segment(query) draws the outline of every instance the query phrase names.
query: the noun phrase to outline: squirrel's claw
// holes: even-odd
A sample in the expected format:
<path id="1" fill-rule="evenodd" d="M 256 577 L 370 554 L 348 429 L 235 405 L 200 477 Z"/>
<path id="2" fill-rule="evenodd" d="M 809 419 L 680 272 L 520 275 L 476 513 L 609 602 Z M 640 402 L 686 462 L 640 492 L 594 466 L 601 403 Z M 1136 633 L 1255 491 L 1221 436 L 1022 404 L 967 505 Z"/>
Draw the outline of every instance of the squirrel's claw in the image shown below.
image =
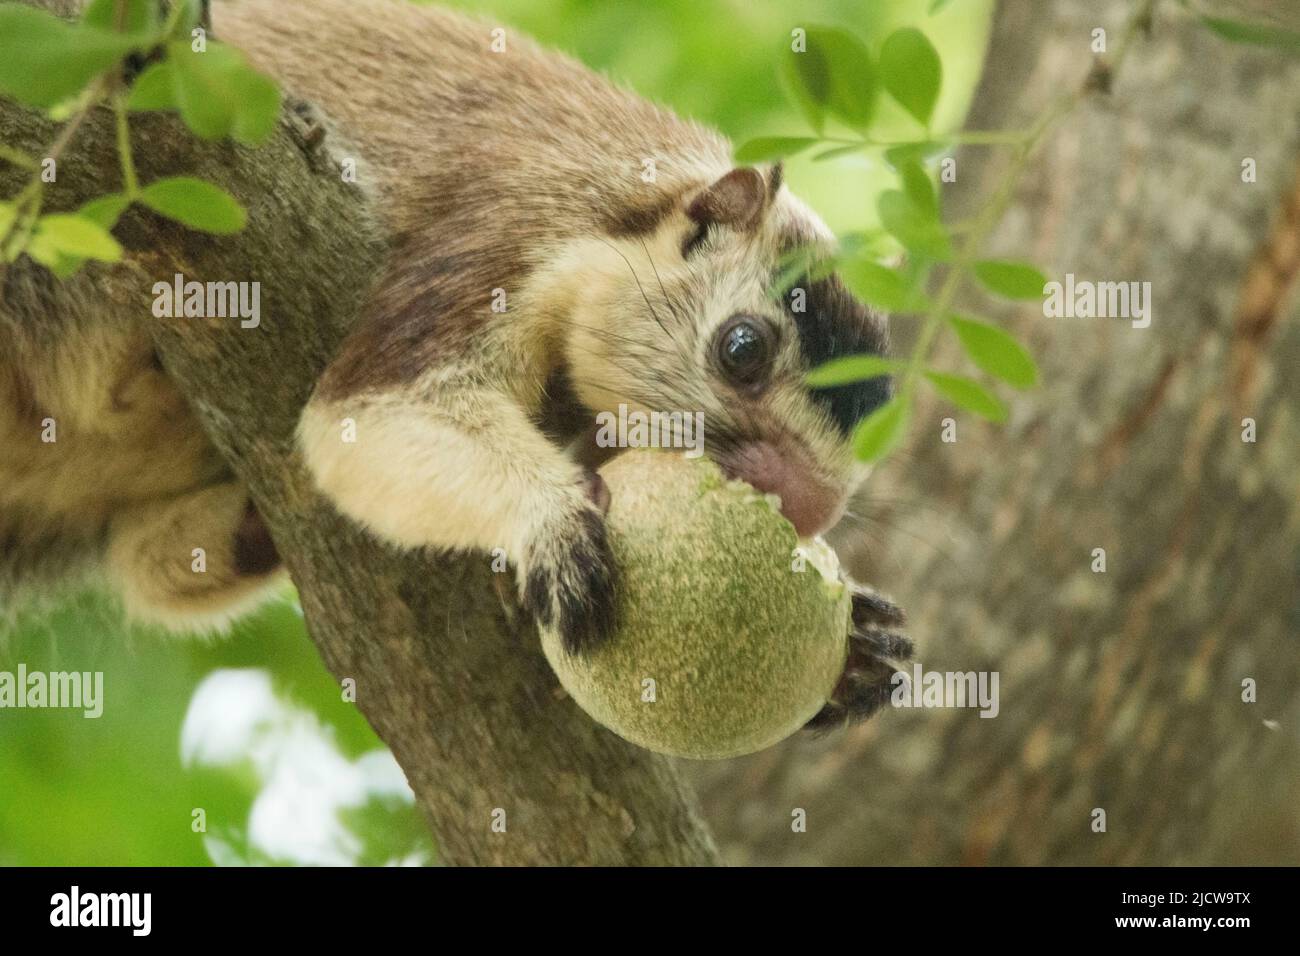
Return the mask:
<path id="1" fill-rule="evenodd" d="M 543 626 L 558 631 L 565 649 L 572 654 L 580 654 L 598 646 L 611 636 L 616 623 L 617 570 L 609 544 L 601 507 L 608 504 L 608 493 L 598 478 L 590 495 L 593 505 L 575 513 L 559 534 L 547 541 L 536 544 L 521 583 L 523 604 Z"/>
<path id="2" fill-rule="evenodd" d="M 899 607 L 866 587 L 850 583 L 853 593 L 849 649 L 844 671 L 826 706 L 805 725 L 805 729 L 820 732 L 867 720 L 888 703 L 894 686 L 895 661 L 908 661 L 914 653 L 913 641 L 904 634 L 891 628 L 904 622 L 905 614 Z"/>

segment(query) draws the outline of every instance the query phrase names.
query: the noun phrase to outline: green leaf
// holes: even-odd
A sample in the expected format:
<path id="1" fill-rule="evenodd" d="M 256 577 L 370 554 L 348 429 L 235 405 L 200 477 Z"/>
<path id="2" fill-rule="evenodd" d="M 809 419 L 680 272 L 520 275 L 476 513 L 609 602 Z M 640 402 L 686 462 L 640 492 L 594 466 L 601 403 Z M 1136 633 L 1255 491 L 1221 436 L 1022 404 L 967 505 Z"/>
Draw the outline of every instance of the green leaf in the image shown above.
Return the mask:
<path id="1" fill-rule="evenodd" d="M 873 355 L 864 354 L 843 357 L 826 362 L 809 372 L 804 379 L 811 388 L 828 388 L 888 375 L 905 366 L 904 362 Z"/>
<path id="2" fill-rule="evenodd" d="M 235 106 L 228 78 L 240 64 L 237 55 L 228 46 L 212 43 L 202 52 L 195 52 L 187 41 L 176 41 L 168 44 L 168 58 L 173 66 L 174 99 L 183 121 L 199 137 L 212 140 L 223 138 L 229 134 L 233 125 Z"/>
<path id="3" fill-rule="evenodd" d="M 94 223 L 105 231 L 111 230 L 122 213 L 131 204 L 125 195 L 115 193 L 99 197 L 84 204 L 78 210 L 75 215 Z M 52 242 L 46 241 L 38 245 L 36 252 L 27 251 L 36 259 L 46 265 L 61 279 L 69 277 L 79 270 L 86 260 L 85 256 L 68 254 L 60 251 Z"/>
<path id="4" fill-rule="evenodd" d="M 78 211 L 78 215 L 95 223 L 105 230 L 109 230 L 114 226 L 121 215 L 130 204 L 130 200 L 125 195 L 118 193 L 114 193 L 99 197 L 84 204 Z"/>
<path id="5" fill-rule="evenodd" d="M 833 252 L 817 251 L 809 248 L 793 250 L 782 257 L 778 262 L 777 273 L 770 288 L 772 296 L 777 299 L 782 299 L 801 283 L 819 281 L 834 272 L 837 264 L 837 259 Z"/>
<path id="6" fill-rule="evenodd" d="M 820 142 L 818 138 L 796 137 L 761 137 L 744 142 L 735 152 L 736 162 L 742 164 L 761 162 L 798 153 Z"/>
<path id="7" fill-rule="evenodd" d="M 856 427 L 852 439 L 855 455 L 862 461 L 876 461 L 886 456 L 898 446 L 905 435 L 911 409 L 901 396 L 896 396 L 873 412 Z"/>
<path id="8" fill-rule="evenodd" d="M 878 261 L 893 250 L 893 246 L 885 245 L 889 235 L 882 229 L 868 229 L 850 233 L 842 233 L 836 243 L 836 253 L 841 260 L 852 259 L 873 259 Z"/>
<path id="9" fill-rule="evenodd" d="M 876 228 L 871 230 L 847 232 L 840 235 L 836 244 L 836 253 L 841 260 L 866 258 L 879 260 L 890 247 L 881 244 L 887 236 L 883 229 Z"/>
<path id="10" fill-rule="evenodd" d="M 17 208 L 14 203 L 0 201 L 0 237 L 6 236 L 16 217 L 17 212 Z"/>
<path id="11" fill-rule="evenodd" d="M 52 272 L 60 279 L 67 279 L 80 270 L 87 260 L 82 257 L 72 257 L 59 255 L 50 266 Z"/>
<path id="12" fill-rule="evenodd" d="M 895 190 L 889 190 L 880 194 L 877 201 L 877 207 L 882 225 L 892 235 L 913 255 L 936 261 L 947 261 L 951 256 L 951 245 L 946 231 L 929 210 L 920 207 L 905 193 Z"/>
<path id="13" fill-rule="evenodd" d="M 46 239 L 37 235 L 26 249 L 28 255 L 60 278 L 70 278 L 86 263 L 86 256 L 67 255 Z"/>
<path id="14" fill-rule="evenodd" d="M 824 133 L 826 106 L 829 96 L 830 81 L 819 51 L 806 50 L 799 52 L 791 49 L 786 51 L 778 66 L 778 78 L 787 96 L 803 115 L 812 129 L 820 135 Z"/>
<path id="15" fill-rule="evenodd" d="M 141 38 L 68 22 L 33 7 L 0 4 L 0 92 L 30 106 L 47 108 L 78 94 L 91 80 L 143 44 Z"/>
<path id="16" fill-rule="evenodd" d="M 255 145 L 265 139 L 274 129 L 280 103 L 278 87 L 270 80 L 250 68 L 236 50 L 224 44 L 209 42 L 203 52 L 195 52 L 187 41 L 176 41 L 168 45 L 169 60 L 173 65 L 173 89 L 176 105 L 186 125 L 201 138 L 218 139 L 228 136 L 248 145 Z"/>
<path id="17" fill-rule="evenodd" d="M 155 181 L 142 189 L 139 198 L 141 203 L 158 213 L 194 229 L 220 235 L 236 233 L 244 227 L 247 218 L 245 210 L 232 196 L 216 185 L 194 177 L 178 176 Z"/>
<path id="18" fill-rule="evenodd" d="M 61 263 L 67 259 L 60 253 L 56 243 L 51 239 L 38 233 L 32 236 L 22 251 L 34 260 L 52 270 L 61 267 Z"/>
<path id="19" fill-rule="evenodd" d="M 1038 377 L 1038 370 L 1028 351 L 1013 337 L 1003 330 L 991 324 L 950 314 L 948 319 L 968 356 L 975 365 L 985 372 L 1019 389 L 1029 388 L 1036 384 Z"/>
<path id="20" fill-rule="evenodd" d="M 923 374 L 940 394 L 960 408 L 970 411 L 994 422 L 1004 422 L 1007 417 L 1007 409 L 1000 401 L 975 381 L 959 376 L 927 370 Z"/>
<path id="21" fill-rule="evenodd" d="M 126 0 L 126 14 L 122 30 L 127 33 L 152 35 L 159 25 L 157 16 L 158 6 L 156 0 Z M 115 30 L 117 0 L 92 0 L 83 14 L 81 23 L 107 31 Z"/>
<path id="22" fill-rule="evenodd" d="M 824 116 L 828 113 L 859 129 L 868 126 L 874 112 L 877 82 L 870 52 L 859 38 L 842 29 L 822 26 L 811 26 L 806 29 L 806 47 L 801 53 L 789 49 L 781 62 L 780 75 L 788 93 L 819 133 L 824 129 Z"/>
<path id="23" fill-rule="evenodd" d="M 202 0 L 177 0 L 182 8 L 171 37 L 185 40 L 188 44 L 193 29 L 199 25 L 202 13 Z"/>
<path id="24" fill-rule="evenodd" d="M 90 221 L 106 231 L 111 230 L 120 216 L 130 204 L 130 200 L 123 194 L 115 193 L 103 196 L 87 202 L 78 209 L 77 216 Z M 55 253 L 48 262 L 38 259 L 48 266 L 59 278 L 68 278 L 84 264 L 86 257 Z"/>
<path id="25" fill-rule="evenodd" d="M 928 15 L 932 16 L 942 11 L 952 0 L 932 0 L 928 10 Z"/>
<path id="26" fill-rule="evenodd" d="M 1202 16 L 1201 20 L 1208 29 L 1226 39 L 1237 43 L 1269 47 L 1300 55 L 1300 33 L 1269 25 L 1250 23 L 1209 16 Z"/>
<path id="27" fill-rule="evenodd" d="M 948 144 L 941 141 L 919 141 L 914 143 L 907 143 L 888 148 L 883 155 L 887 163 L 897 171 L 910 163 L 922 163 L 926 160 L 942 152 L 948 148 Z"/>
<path id="28" fill-rule="evenodd" d="M 907 162 L 898 169 L 907 196 L 917 208 L 937 222 L 939 218 L 939 205 L 934 186 L 929 174 L 919 162 Z"/>
<path id="29" fill-rule="evenodd" d="M 839 271 L 841 279 L 853 294 L 867 304 L 891 313 L 921 312 L 928 308 L 928 302 L 907 280 L 896 271 L 873 262 L 862 260 L 852 260 L 841 263 Z"/>
<path id="30" fill-rule="evenodd" d="M 122 249 L 115 239 L 102 227 L 93 221 L 76 214 L 51 214 L 40 217 L 36 225 L 36 235 L 41 241 L 41 248 L 49 247 L 64 255 L 98 259 L 103 261 L 114 262 L 121 258 Z"/>
<path id="31" fill-rule="evenodd" d="M 841 145 L 823 151 L 813 156 L 812 158 L 814 162 L 819 162 L 826 161 L 861 152 L 870 148 L 869 144 L 863 143 Z"/>
<path id="32" fill-rule="evenodd" d="M 63 123 L 80 110 L 84 104 L 83 100 L 87 99 L 88 89 L 80 91 L 74 96 L 61 100 L 46 109 L 46 114 L 51 121 L 58 123 Z"/>
<path id="33" fill-rule="evenodd" d="M 941 87 L 942 71 L 939 55 L 930 41 L 920 30 L 908 27 L 894 31 L 886 40 L 881 51 L 880 72 L 881 84 L 903 107 L 923 125 L 928 125 Z"/>
<path id="34" fill-rule="evenodd" d="M 267 140 L 275 130 L 279 118 L 281 103 L 279 87 L 269 78 L 247 67 L 235 74 L 231 84 L 238 101 L 231 133 L 232 139 L 251 147 Z"/>
<path id="35" fill-rule="evenodd" d="M 869 126 L 875 110 L 877 81 L 875 68 L 870 52 L 862 41 L 852 34 L 841 30 L 820 30 L 810 39 L 823 47 L 825 59 L 831 66 L 831 97 L 828 105 L 831 112 L 851 126 L 862 129 Z"/>
<path id="36" fill-rule="evenodd" d="M 994 293 L 1013 300 L 1032 300 L 1041 298 L 1047 279 L 1039 270 L 1030 264 L 1021 262 L 984 260 L 975 262 L 972 267 L 975 276 L 984 286 Z"/>
<path id="37" fill-rule="evenodd" d="M 151 64 L 137 77 L 132 85 L 126 104 L 129 109 L 135 111 L 166 110 L 176 108 L 175 78 L 173 65 L 169 60 Z"/>

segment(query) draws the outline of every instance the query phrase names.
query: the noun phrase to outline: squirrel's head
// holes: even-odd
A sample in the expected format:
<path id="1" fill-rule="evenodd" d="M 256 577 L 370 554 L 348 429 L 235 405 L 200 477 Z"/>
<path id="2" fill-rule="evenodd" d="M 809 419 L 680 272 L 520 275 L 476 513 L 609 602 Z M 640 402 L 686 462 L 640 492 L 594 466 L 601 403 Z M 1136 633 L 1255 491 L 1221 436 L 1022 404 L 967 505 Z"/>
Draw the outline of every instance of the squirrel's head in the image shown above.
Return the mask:
<path id="1" fill-rule="evenodd" d="M 654 412 L 702 423 L 704 452 L 732 475 L 781 498 L 783 511 L 803 537 L 833 526 L 867 469 L 855 460 L 848 441 L 856 424 L 890 397 L 890 381 L 882 378 L 831 388 L 811 388 L 804 379 L 811 369 L 832 358 L 861 353 L 883 354 L 887 339 L 884 321 L 852 297 L 836 276 L 802 277 L 776 288 L 794 250 L 834 240 L 826 226 L 782 185 L 780 165 L 768 169 L 738 168 L 674 195 L 648 224 L 586 244 L 576 254 L 584 285 L 566 322 L 568 365 L 572 388 L 585 407 L 616 416 L 620 404 L 643 415 Z"/>

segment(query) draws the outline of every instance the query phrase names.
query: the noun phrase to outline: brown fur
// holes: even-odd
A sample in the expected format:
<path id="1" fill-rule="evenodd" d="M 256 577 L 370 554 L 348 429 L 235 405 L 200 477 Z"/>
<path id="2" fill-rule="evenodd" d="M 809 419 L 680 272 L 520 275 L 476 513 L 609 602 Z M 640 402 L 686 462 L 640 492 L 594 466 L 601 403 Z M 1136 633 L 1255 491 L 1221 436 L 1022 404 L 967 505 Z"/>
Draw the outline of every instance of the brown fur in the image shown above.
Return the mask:
<path id="1" fill-rule="evenodd" d="M 570 627 L 573 647 L 607 627 L 613 582 L 598 493 L 581 463 L 543 435 L 573 434 L 574 420 L 615 408 L 702 410 L 721 452 L 759 438 L 793 449 L 817 483 L 846 488 L 860 477 L 841 431 L 802 384 L 808 363 L 798 319 L 769 298 L 769 283 L 782 251 L 797 240 L 830 238 L 823 224 L 783 188 L 780 171 L 731 170 L 729 144 L 507 29 L 505 51 L 491 51 L 495 24 L 390 0 L 229 0 L 214 5 L 214 30 L 294 94 L 319 106 L 335 156 L 356 159 L 358 180 L 374 197 L 391 242 L 388 270 L 304 409 L 298 441 L 320 487 L 341 510 L 382 537 L 403 546 L 502 549 L 517 565 L 521 593 L 541 618 Z M 246 494 L 228 475 L 156 361 L 143 327 L 108 323 L 44 334 L 13 318 L 39 311 L 43 273 L 27 264 L 22 282 L 7 282 L 0 323 L 8 347 L 0 363 L 0 442 L 20 451 L 0 465 L 0 560 L 15 569 L 44 560 L 108 571 L 135 614 L 172 623 L 221 623 L 256 599 L 273 577 L 265 536 L 249 524 Z M 736 390 L 715 367 L 716 333 L 736 314 L 759 316 L 777 332 L 771 377 L 762 389 Z M 835 303 L 838 314 L 819 317 L 847 342 L 880 342 L 880 322 L 853 302 Z M 188 554 L 201 541 L 214 572 L 200 586 L 188 571 Z M 59 421 L 59 443 L 43 446 L 32 429 L 46 410 Z M 702 251 L 685 256 L 684 242 L 699 237 Z"/>
<path id="2" fill-rule="evenodd" d="M 184 628 L 217 626 L 231 619 L 225 610 L 232 586 L 242 597 L 265 586 L 274 575 L 269 567 L 243 576 L 226 561 L 232 532 L 211 509 L 208 488 L 228 487 L 232 508 L 245 506 L 248 494 L 230 481 L 227 469 L 200 430 L 183 398 L 159 367 L 145 327 L 134 323 L 58 326 L 62 338 L 46 342 L 49 327 L 31 320 L 44 302 L 43 281 L 30 263 L 19 263 L 6 271 L 0 303 L 0 396 L 0 445 L 6 452 L 0 463 L 0 612 L 10 613 L 21 600 L 56 596 L 62 585 L 90 581 L 107 573 L 137 617 Z M 200 576 L 190 571 L 193 548 L 208 551 L 207 574 Z M 166 566 L 177 590 L 190 591 L 185 605 L 165 595 Z M 188 523 L 159 524 L 157 514 L 189 515 Z M 151 603 L 148 592 L 164 598 Z M 130 540 L 132 555 L 121 549 Z"/>

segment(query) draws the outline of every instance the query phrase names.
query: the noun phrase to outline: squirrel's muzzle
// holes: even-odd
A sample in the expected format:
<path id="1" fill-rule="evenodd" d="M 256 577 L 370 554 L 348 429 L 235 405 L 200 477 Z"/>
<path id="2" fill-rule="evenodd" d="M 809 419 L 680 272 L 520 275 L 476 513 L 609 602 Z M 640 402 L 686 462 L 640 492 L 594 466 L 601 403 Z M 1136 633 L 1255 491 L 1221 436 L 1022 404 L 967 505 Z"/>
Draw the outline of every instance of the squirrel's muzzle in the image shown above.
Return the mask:
<path id="1" fill-rule="evenodd" d="M 792 523 L 801 539 L 829 530 L 845 512 L 846 490 L 820 476 L 809 453 L 795 443 L 777 444 L 767 441 L 755 441 L 746 443 L 720 457 L 719 462 L 727 476 L 747 482 L 759 491 L 780 496 L 782 514 Z"/>

